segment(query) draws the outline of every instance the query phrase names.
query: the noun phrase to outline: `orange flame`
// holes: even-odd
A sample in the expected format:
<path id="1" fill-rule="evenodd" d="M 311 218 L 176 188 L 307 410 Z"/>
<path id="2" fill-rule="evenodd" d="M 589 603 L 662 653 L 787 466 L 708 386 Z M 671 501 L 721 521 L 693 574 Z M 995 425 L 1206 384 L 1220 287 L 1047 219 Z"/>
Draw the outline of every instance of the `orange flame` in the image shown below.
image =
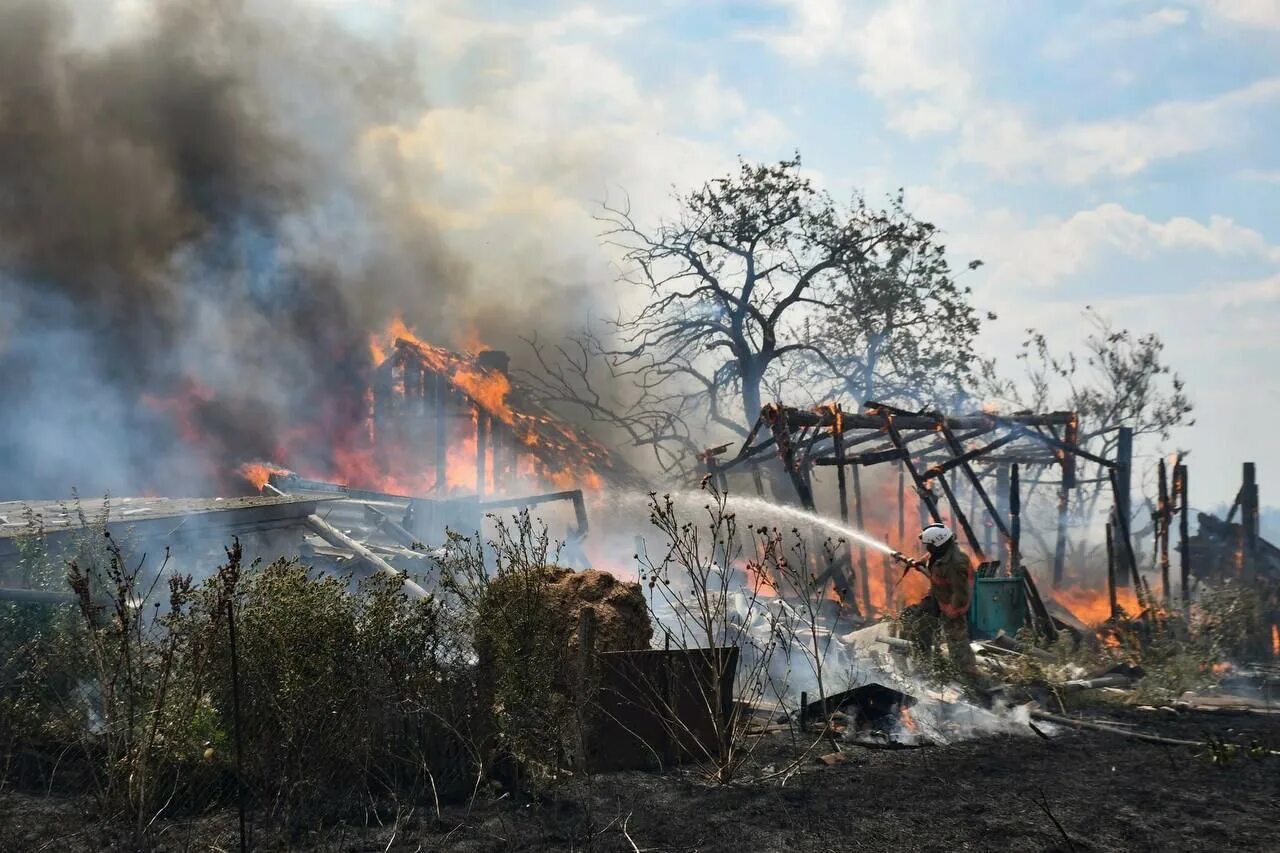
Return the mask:
<path id="1" fill-rule="evenodd" d="M 274 474 L 289 474 L 288 470 L 268 462 L 243 463 L 238 469 L 238 473 L 258 490 L 262 491 L 269 481 L 270 476 Z"/>
<path id="2" fill-rule="evenodd" d="M 1085 623 L 1094 626 L 1102 624 L 1112 617 L 1107 589 L 1091 589 L 1080 586 L 1072 586 L 1053 591 L 1052 595 L 1058 602 Z M 1136 615 L 1142 611 L 1133 588 L 1117 588 L 1117 605 L 1130 615 Z"/>
<path id="3" fill-rule="evenodd" d="M 918 732 L 918 726 L 909 708 L 902 706 L 899 710 L 899 720 L 902 727 L 905 731 L 913 733 Z"/>
<path id="4" fill-rule="evenodd" d="M 442 479 L 434 469 L 434 456 L 408 444 L 403 435 L 377 434 L 371 394 L 369 405 L 369 440 L 378 452 L 348 453 L 339 468 L 340 475 L 371 488 L 403 494 L 496 493 L 516 488 L 601 489 L 605 483 L 596 468 L 608 456 L 604 448 L 549 416 L 512 408 L 513 385 L 505 372 L 477 365 L 474 354 L 485 349 L 472 329 L 467 333 L 469 354 L 459 354 L 424 341 L 400 318 L 394 319 L 383 332 L 370 336 L 370 353 L 385 382 L 389 376 L 393 405 L 425 405 L 426 390 L 419 384 L 434 374 L 447 382 L 449 394 L 463 394 L 472 406 L 469 420 L 449 420 L 446 465 Z M 482 460 L 477 433 L 483 420 L 491 425 Z M 425 474 L 405 474 L 426 467 Z M 394 470 L 396 475 L 381 473 Z"/>
<path id="5" fill-rule="evenodd" d="M 1272 655 L 1275 657 L 1280 657 L 1280 625 L 1273 624 L 1271 629 L 1272 637 Z"/>

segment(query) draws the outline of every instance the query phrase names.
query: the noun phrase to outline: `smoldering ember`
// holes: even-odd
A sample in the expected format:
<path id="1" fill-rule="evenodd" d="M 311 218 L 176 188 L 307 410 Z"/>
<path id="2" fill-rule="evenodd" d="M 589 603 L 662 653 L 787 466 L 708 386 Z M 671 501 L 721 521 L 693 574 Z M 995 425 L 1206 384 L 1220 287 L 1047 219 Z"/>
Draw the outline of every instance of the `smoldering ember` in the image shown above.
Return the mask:
<path id="1" fill-rule="evenodd" d="M 359 3 L 355 0 L 12 0 L 0 7 L 0 851 L 349 850 L 422 851 L 1264 850 L 1280 848 L 1280 518 L 1263 487 L 1276 466 L 1279 241 L 1274 216 L 1278 14 L 1248 3 L 1117 4 L 1082 15 L 1059 9 L 905 0 L 688 4 Z"/>

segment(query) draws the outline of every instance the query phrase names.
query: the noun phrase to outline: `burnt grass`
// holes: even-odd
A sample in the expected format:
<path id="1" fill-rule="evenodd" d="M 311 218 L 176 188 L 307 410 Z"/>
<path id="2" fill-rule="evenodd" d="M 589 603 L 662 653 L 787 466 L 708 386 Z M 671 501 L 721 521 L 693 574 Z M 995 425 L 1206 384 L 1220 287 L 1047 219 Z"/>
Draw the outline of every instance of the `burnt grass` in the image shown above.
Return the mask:
<path id="1" fill-rule="evenodd" d="M 1047 740 L 1032 736 L 989 737 L 946 746 L 890 750 L 843 745 L 848 759 L 829 767 L 811 757 L 787 783 L 709 785 L 688 767 L 659 773 L 626 772 L 571 779 L 533 796 L 484 790 L 470 806 L 423 807 L 382 816 L 382 826 L 332 826 L 288 839 L 259 837 L 258 849 L 434 851 L 698 851 L 711 851 L 996 850 L 1004 851 L 1205 850 L 1280 850 L 1280 758 L 1251 757 L 1242 751 L 1229 760 L 1215 760 L 1213 751 L 1143 743 L 1105 733 L 1069 730 Z M 238 845 L 234 810 L 154 828 L 143 848 L 109 827 L 87 820 L 82 801 L 9 792 L 0 795 L 0 850 L 235 850 Z M 1206 740 L 1209 736 L 1246 746 L 1252 741 L 1280 749 L 1280 715 L 1095 709 L 1090 715 L 1177 739 Z M 748 773 L 785 765 L 793 754 L 789 734 L 770 734 L 752 758 Z"/>

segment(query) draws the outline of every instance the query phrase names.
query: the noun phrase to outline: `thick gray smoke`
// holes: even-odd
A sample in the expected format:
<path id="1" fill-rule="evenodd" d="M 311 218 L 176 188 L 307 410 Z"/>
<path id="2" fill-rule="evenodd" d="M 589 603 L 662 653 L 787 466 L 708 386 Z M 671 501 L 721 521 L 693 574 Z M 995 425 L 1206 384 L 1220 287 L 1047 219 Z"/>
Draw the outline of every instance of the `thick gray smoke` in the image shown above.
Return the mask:
<path id="1" fill-rule="evenodd" d="M 395 150 L 368 152 L 363 131 L 422 115 L 414 65 L 393 45 L 365 43 L 308 10 L 281 1 L 191 0 L 158 3 L 153 20 L 128 39 L 96 44 L 76 32 L 73 12 L 52 0 L 10 0 L 0 8 L 0 443 L 1 497 L 61 497 L 73 486 L 87 492 L 209 493 L 225 487 L 236 463 L 288 448 L 318 463 L 358 425 L 370 333 L 401 313 L 422 332 L 447 345 L 472 288 L 463 261 L 448 256 L 435 232 L 394 187 Z M 508 318 L 492 312 L 479 330 L 497 340 L 510 337 Z M 363 165 L 371 155 L 378 160 L 377 182 Z"/>

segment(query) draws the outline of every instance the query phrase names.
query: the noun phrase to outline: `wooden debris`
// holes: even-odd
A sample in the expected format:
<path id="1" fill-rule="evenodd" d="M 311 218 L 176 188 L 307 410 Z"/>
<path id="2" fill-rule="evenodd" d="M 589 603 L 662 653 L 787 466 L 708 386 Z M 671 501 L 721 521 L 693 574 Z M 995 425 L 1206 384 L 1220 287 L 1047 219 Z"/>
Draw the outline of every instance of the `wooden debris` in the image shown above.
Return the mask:
<path id="1" fill-rule="evenodd" d="M 431 597 L 424 589 L 366 547 L 330 525 L 317 515 L 311 514 L 305 520 L 307 526 L 332 546 L 349 550 L 375 570 L 402 581 L 405 593 L 411 598 L 420 600 Z"/>
<path id="2" fill-rule="evenodd" d="M 1210 745 L 1206 742 L 1171 738 L 1123 729 L 1115 725 L 1060 716 L 1037 710 L 1033 710 L 1030 715 L 1035 719 L 1079 729 L 1084 729 L 1112 734 L 1154 744 L 1203 748 Z M 1280 756 L 1280 750 L 1264 750 L 1267 755 Z"/>

